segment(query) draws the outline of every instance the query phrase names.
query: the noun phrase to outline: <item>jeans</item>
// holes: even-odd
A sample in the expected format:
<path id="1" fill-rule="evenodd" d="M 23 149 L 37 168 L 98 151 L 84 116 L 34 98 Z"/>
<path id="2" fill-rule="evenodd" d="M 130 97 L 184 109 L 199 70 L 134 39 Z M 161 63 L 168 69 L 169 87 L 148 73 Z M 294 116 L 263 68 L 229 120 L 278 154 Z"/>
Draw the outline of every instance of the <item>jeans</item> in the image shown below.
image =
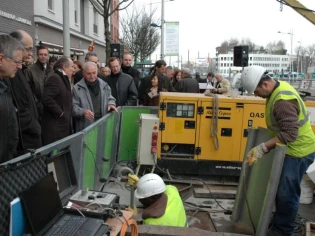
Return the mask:
<path id="1" fill-rule="evenodd" d="M 295 221 L 299 206 L 299 201 L 301 190 L 300 185 L 303 177 L 305 173 L 309 166 L 314 162 L 315 152 L 301 158 L 294 158 L 286 156 L 284 162 L 279 184 L 277 193 L 276 198 L 276 211 L 274 217 L 274 223 L 273 227 L 275 228 L 285 235 L 289 235 L 293 233 L 294 229 Z"/>

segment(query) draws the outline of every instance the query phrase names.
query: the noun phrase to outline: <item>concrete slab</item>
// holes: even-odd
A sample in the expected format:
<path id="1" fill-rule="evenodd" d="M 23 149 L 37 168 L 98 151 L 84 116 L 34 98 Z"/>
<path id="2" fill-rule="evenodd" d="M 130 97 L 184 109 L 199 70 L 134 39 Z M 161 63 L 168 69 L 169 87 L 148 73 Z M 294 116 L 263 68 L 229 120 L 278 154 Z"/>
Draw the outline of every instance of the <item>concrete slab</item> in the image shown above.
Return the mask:
<path id="1" fill-rule="evenodd" d="M 194 188 L 194 196 L 197 198 L 211 198 L 215 197 L 217 199 L 235 199 L 236 194 L 237 190 L 237 186 L 233 186 L 217 185 L 209 185 L 209 189 L 205 187 L 204 185 L 203 188 Z M 209 190 L 210 189 L 211 192 L 209 192 Z"/>

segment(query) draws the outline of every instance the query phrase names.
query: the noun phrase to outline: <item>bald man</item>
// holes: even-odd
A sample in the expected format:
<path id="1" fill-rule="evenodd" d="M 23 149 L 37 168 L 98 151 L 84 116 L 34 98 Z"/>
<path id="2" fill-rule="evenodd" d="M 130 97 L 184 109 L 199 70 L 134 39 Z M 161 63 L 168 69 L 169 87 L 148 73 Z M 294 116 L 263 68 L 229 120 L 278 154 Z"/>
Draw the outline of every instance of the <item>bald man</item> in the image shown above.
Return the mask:
<path id="1" fill-rule="evenodd" d="M 17 108 L 18 112 L 18 116 L 20 127 L 20 138 L 18 147 L 17 151 L 17 155 L 20 155 L 26 153 L 28 149 L 36 149 L 42 147 L 41 132 L 41 127 L 39 121 L 39 117 L 35 100 L 30 86 L 25 75 L 25 72 L 27 68 L 25 65 L 28 61 L 32 59 L 33 49 L 33 40 L 31 36 L 26 32 L 22 30 L 18 30 L 11 33 L 11 36 L 17 39 L 24 47 L 22 58 L 23 63 L 22 68 L 18 70 L 14 78 L 10 80 L 14 102 Z"/>

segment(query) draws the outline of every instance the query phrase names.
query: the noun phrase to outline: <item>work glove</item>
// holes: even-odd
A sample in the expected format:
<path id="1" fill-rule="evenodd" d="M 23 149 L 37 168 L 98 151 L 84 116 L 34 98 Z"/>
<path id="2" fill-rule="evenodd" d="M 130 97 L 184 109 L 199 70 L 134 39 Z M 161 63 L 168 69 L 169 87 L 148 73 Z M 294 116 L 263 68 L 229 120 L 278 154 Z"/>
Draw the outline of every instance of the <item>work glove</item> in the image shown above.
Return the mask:
<path id="1" fill-rule="evenodd" d="M 257 146 L 253 148 L 248 152 L 247 157 L 247 162 L 250 166 L 258 161 L 259 157 L 260 159 L 264 154 L 268 152 L 268 150 L 263 142 Z"/>
<path id="2" fill-rule="evenodd" d="M 131 186 L 136 186 L 139 180 L 139 177 L 138 179 L 137 175 L 129 173 L 128 176 L 128 184 Z"/>

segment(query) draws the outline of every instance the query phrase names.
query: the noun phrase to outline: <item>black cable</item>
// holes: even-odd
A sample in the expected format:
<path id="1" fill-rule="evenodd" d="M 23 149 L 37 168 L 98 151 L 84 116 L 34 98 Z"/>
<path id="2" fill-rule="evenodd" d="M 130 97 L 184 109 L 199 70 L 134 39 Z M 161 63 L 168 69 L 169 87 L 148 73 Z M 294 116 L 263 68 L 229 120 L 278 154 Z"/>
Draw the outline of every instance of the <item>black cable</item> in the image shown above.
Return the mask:
<path id="1" fill-rule="evenodd" d="M 176 176 L 172 175 L 169 173 L 165 171 L 157 165 L 157 163 L 155 159 L 156 153 L 152 153 L 154 154 L 152 155 L 154 163 L 157 169 L 158 169 L 164 173 L 171 176 L 173 178 L 181 180 L 194 180 L 202 182 L 204 186 L 206 186 L 210 194 L 219 207 L 223 209 L 226 213 L 230 213 L 233 211 L 225 209 L 217 200 L 210 189 L 207 185 L 204 180 L 196 178 L 190 178 L 186 179 Z"/>
<path id="2" fill-rule="evenodd" d="M 254 224 L 250 209 L 248 200 L 246 190 L 245 175 L 245 171 L 244 169 L 243 182 L 243 187 L 245 199 L 246 205 L 247 207 L 250 220 L 253 227 L 254 233 L 255 236 L 256 234 L 256 228 Z"/>
<path id="3" fill-rule="evenodd" d="M 282 0 L 275 0 L 278 2 L 285 5 L 290 7 L 294 9 L 305 10 L 306 11 L 313 12 L 314 14 L 315 11 L 304 7 L 305 8 L 301 7 L 292 6 Z"/>
<path id="4" fill-rule="evenodd" d="M 104 183 L 107 181 L 106 178 L 102 177 L 102 175 L 101 175 L 99 170 L 97 166 L 96 159 L 95 155 L 96 156 L 88 146 L 85 142 L 84 144 L 83 144 L 86 149 L 92 154 L 92 157 L 94 161 L 96 171 L 97 171 L 99 178 L 99 182 Z"/>

